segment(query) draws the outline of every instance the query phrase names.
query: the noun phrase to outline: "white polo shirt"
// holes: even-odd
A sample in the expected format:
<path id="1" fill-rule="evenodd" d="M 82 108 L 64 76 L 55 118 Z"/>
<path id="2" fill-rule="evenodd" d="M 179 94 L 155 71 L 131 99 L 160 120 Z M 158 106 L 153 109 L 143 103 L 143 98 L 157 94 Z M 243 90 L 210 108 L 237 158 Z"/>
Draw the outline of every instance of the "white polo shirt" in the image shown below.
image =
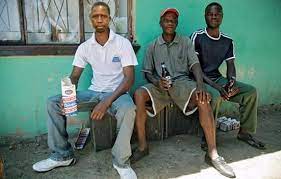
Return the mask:
<path id="1" fill-rule="evenodd" d="M 117 34 L 115 34 L 111 29 L 108 41 L 102 46 L 96 41 L 94 32 L 91 38 L 86 41 L 79 46 L 75 54 L 74 60 L 72 65 L 77 67 L 84 68 L 87 64 L 91 65 L 93 72 L 93 77 L 91 81 L 91 86 L 88 88 L 91 90 L 101 92 L 111 92 L 115 90 L 119 86 L 122 81 L 124 77 L 123 71 L 123 67 L 132 65 L 135 66 L 138 64 L 137 59 L 134 52 L 129 40 Z"/>

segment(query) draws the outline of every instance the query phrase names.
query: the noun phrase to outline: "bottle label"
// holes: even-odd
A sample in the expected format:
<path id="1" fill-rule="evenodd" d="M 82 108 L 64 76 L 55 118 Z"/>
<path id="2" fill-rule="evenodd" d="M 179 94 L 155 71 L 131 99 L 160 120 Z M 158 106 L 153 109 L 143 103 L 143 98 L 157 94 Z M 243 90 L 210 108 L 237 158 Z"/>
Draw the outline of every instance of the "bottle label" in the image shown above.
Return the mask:
<path id="1" fill-rule="evenodd" d="M 64 105 L 65 115 L 68 116 L 76 116 L 78 111 L 77 110 L 76 94 L 76 90 L 75 85 L 71 84 L 70 79 L 68 78 L 64 78 L 63 80 L 62 78 L 61 84 L 62 96 L 62 100 Z"/>
<path id="2" fill-rule="evenodd" d="M 168 82 L 169 85 L 173 84 L 172 83 L 171 76 L 167 76 L 165 77 Z"/>

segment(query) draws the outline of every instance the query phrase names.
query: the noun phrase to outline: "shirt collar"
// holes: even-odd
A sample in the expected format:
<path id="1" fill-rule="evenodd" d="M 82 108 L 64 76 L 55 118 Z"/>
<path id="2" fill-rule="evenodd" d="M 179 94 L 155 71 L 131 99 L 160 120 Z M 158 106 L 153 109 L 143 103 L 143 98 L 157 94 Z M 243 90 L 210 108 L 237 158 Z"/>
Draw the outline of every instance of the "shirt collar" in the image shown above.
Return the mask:
<path id="1" fill-rule="evenodd" d="M 211 39 L 215 40 L 219 40 L 221 36 L 221 32 L 219 32 L 219 36 L 217 38 L 213 37 L 212 36 L 208 34 L 207 29 L 206 27 L 205 30 L 205 34 Z"/>
<path id="2" fill-rule="evenodd" d="M 158 37 L 158 41 L 159 45 L 167 44 L 163 38 L 162 35 Z M 179 39 L 180 39 L 179 35 L 176 33 L 174 40 L 169 44 L 178 43 L 179 43 Z"/>
<path id="3" fill-rule="evenodd" d="M 107 42 L 106 43 L 106 44 L 111 41 L 115 38 L 116 34 L 117 33 L 113 32 L 114 31 L 110 29 L 109 38 Z M 98 43 L 95 38 L 95 31 L 92 35 L 91 39 L 91 43 L 94 44 L 98 44 Z"/>

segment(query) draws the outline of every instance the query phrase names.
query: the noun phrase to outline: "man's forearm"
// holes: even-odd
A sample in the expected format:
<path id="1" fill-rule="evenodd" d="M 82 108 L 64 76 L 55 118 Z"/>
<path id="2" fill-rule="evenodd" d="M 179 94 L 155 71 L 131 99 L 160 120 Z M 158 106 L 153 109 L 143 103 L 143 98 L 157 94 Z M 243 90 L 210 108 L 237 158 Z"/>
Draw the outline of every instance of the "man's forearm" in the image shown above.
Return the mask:
<path id="1" fill-rule="evenodd" d="M 130 79 L 129 79 L 125 77 L 121 83 L 112 94 L 112 95 L 107 98 L 110 100 L 110 104 L 112 104 L 117 98 L 126 93 L 129 91 L 134 82 L 134 80 Z"/>
<path id="2" fill-rule="evenodd" d="M 234 66 L 233 68 L 231 68 L 227 69 L 227 78 L 228 80 L 233 79 L 235 80 L 236 78 L 236 71 Z"/>
<path id="3" fill-rule="evenodd" d="M 197 86 L 200 87 L 204 87 L 203 78 L 202 74 L 203 74 L 199 63 L 197 63 L 192 66 L 192 71 L 195 79 L 197 83 Z"/>
<path id="4" fill-rule="evenodd" d="M 235 80 L 236 78 L 236 70 L 234 62 L 234 60 L 231 60 L 227 61 L 227 78 L 228 80 L 233 79 Z"/>
<path id="5" fill-rule="evenodd" d="M 217 87 L 218 84 L 212 80 L 203 73 L 202 76 L 203 74 L 203 79 L 206 83 L 214 88 L 218 88 Z"/>
<path id="6" fill-rule="evenodd" d="M 112 95 L 107 98 L 108 101 L 109 99 L 110 104 L 108 105 L 110 105 L 119 97 L 124 94 L 128 92 L 134 83 L 134 79 L 135 77 L 134 72 L 134 68 L 133 66 L 123 67 L 124 77 L 121 83 L 120 84 L 112 94 Z"/>
<path id="7" fill-rule="evenodd" d="M 81 75 L 83 71 L 83 68 L 81 68 L 74 66 L 72 71 L 70 77 L 72 84 L 74 84 L 76 86 L 76 90 L 78 86 L 78 82 Z"/>
<path id="8" fill-rule="evenodd" d="M 76 87 L 77 89 L 78 84 L 79 78 L 78 78 L 71 76 L 70 77 L 72 84 L 74 84 Z"/>

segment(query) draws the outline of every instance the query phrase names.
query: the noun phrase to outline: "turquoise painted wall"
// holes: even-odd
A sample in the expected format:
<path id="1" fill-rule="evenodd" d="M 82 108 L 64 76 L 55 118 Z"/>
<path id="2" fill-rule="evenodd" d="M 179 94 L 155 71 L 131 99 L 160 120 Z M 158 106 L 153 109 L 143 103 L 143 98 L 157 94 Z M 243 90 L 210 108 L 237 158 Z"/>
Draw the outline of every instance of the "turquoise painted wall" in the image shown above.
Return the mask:
<path id="1" fill-rule="evenodd" d="M 281 41 L 281 22 L 279 18 L 281 15 L 281 1 L 277 0 L 270 0 L 266 1 L 260 0 L 238 0 L 234 1 L 224 0 L 219 2 L 224 6 L 224 21 L 221 29 L 235 40 L 237 61 L 236 62 L 239 80 L 250 83 L 257 87 L 260 96 L 259 100 L 260 104 L 281 103 L 281 80 L 278 79 L 281 75 L 279 68 L 281 65 L 280 55 L 281 49 L 279 42 Z M 14 57 L 0 57 L 0 77 L 1 81 L 0 94 L 0 136 L 13 135 L 28 137 L 41 134 L 46 132 L 46 99 L 50 96 L 60 93 L 60 79 L 64 76 L 69 74 L 71 70 L 72 56 L 36 56 L 32 57 L 28 56 L 22 57 L 12 56 Z M 137 42 L 142 46 L 137 55 L 139 63 L 141 63 L 148 43 L 158 36 L 162 32 L 159 23 L 159 15 L 161 10 L 167 7 L 176 7 L 181 13 L 179 20 L 178 33 L 188 35 L 195 30 L 205 26 L 203 14 L 205 6 L 212 1 L 184 0 L 136 0 L 136 30 Z M 89 83 L 91 74 L 91 70 L 88 67 L 81 78 L 81 83 L 78 89 L 86 89 Z M 145 82 L 140 71 L 141 65 L 136 68 L 137 77 L 134 89 Z M 78 126 L 81 124 L 76 120 L 71 120 L 70 123 Z M 78 119 L 85 119 L 86 115 L 78 115 Z"/>
<path id="2" fill-rule="evenodd" d="M 216 1 L 221 3 L 224 9 L 224 17 L 222 27 L 222 31 L 229 35 L 234 39 L 236 50 L 236 63 L 238 75 L 238 80 L 250 83 L 257 87 L 259 94 L 260 104 L 281 103 L 281 79 L 280 81 L 281 73 L 280 67 L 281 61 L 279 52 L 281 52 L 281 21 L 279 17 L 281 17 L 281 0 L 270 0 L 266 1 L 260 0 L 237 0 L 233 1 L 227 0 Z M 208 0 L 201 1 L 195 0 L 144 0 L 136 1 L 136 33 L 138 42 L 141 46 L 138 58 L 141 64 L 147 45 L 162 32 L 159 23 L 159 16 L 162 9 L 169 7 L 176 7 L 180 12 L 179 23 L 177 32 L 188 36 L 195 30 L 205 27 L 204 12 L 206 5 L 214 1 Z M 137 83 L 139 84 L 145 83 L 143 80 Z M 141 66 L 138 67 L 138 71 L 141 67 Z M 224 70 L 225 66 L 221 69 Z"/>
<path id="3" fill-rule="evenodd" d="M 1 84 L 0 93 L 1 91 L 0 100 L 0 135 L 14 135 L 27 137 L 47 132 L 46 131 L 46 120 L 47 116 L 46 109 L 46 101 L 49 96 L 55 95 L 60 93 L 60 79 L 65 76 L 70 74 L 72 67 L 72 56 L 49 56 L 19 57 L 13 56 L 15 57 L 0 57 L 0 74 Z M 87 66 L 81 78 L 81 84 L 79 85 L 79 89 L 86 89 L 90 81 L 91 71 Z M 72 123 L 76 124 L 73 120 Z M 77 123 L 78 127 L 79 123 Z"/>

